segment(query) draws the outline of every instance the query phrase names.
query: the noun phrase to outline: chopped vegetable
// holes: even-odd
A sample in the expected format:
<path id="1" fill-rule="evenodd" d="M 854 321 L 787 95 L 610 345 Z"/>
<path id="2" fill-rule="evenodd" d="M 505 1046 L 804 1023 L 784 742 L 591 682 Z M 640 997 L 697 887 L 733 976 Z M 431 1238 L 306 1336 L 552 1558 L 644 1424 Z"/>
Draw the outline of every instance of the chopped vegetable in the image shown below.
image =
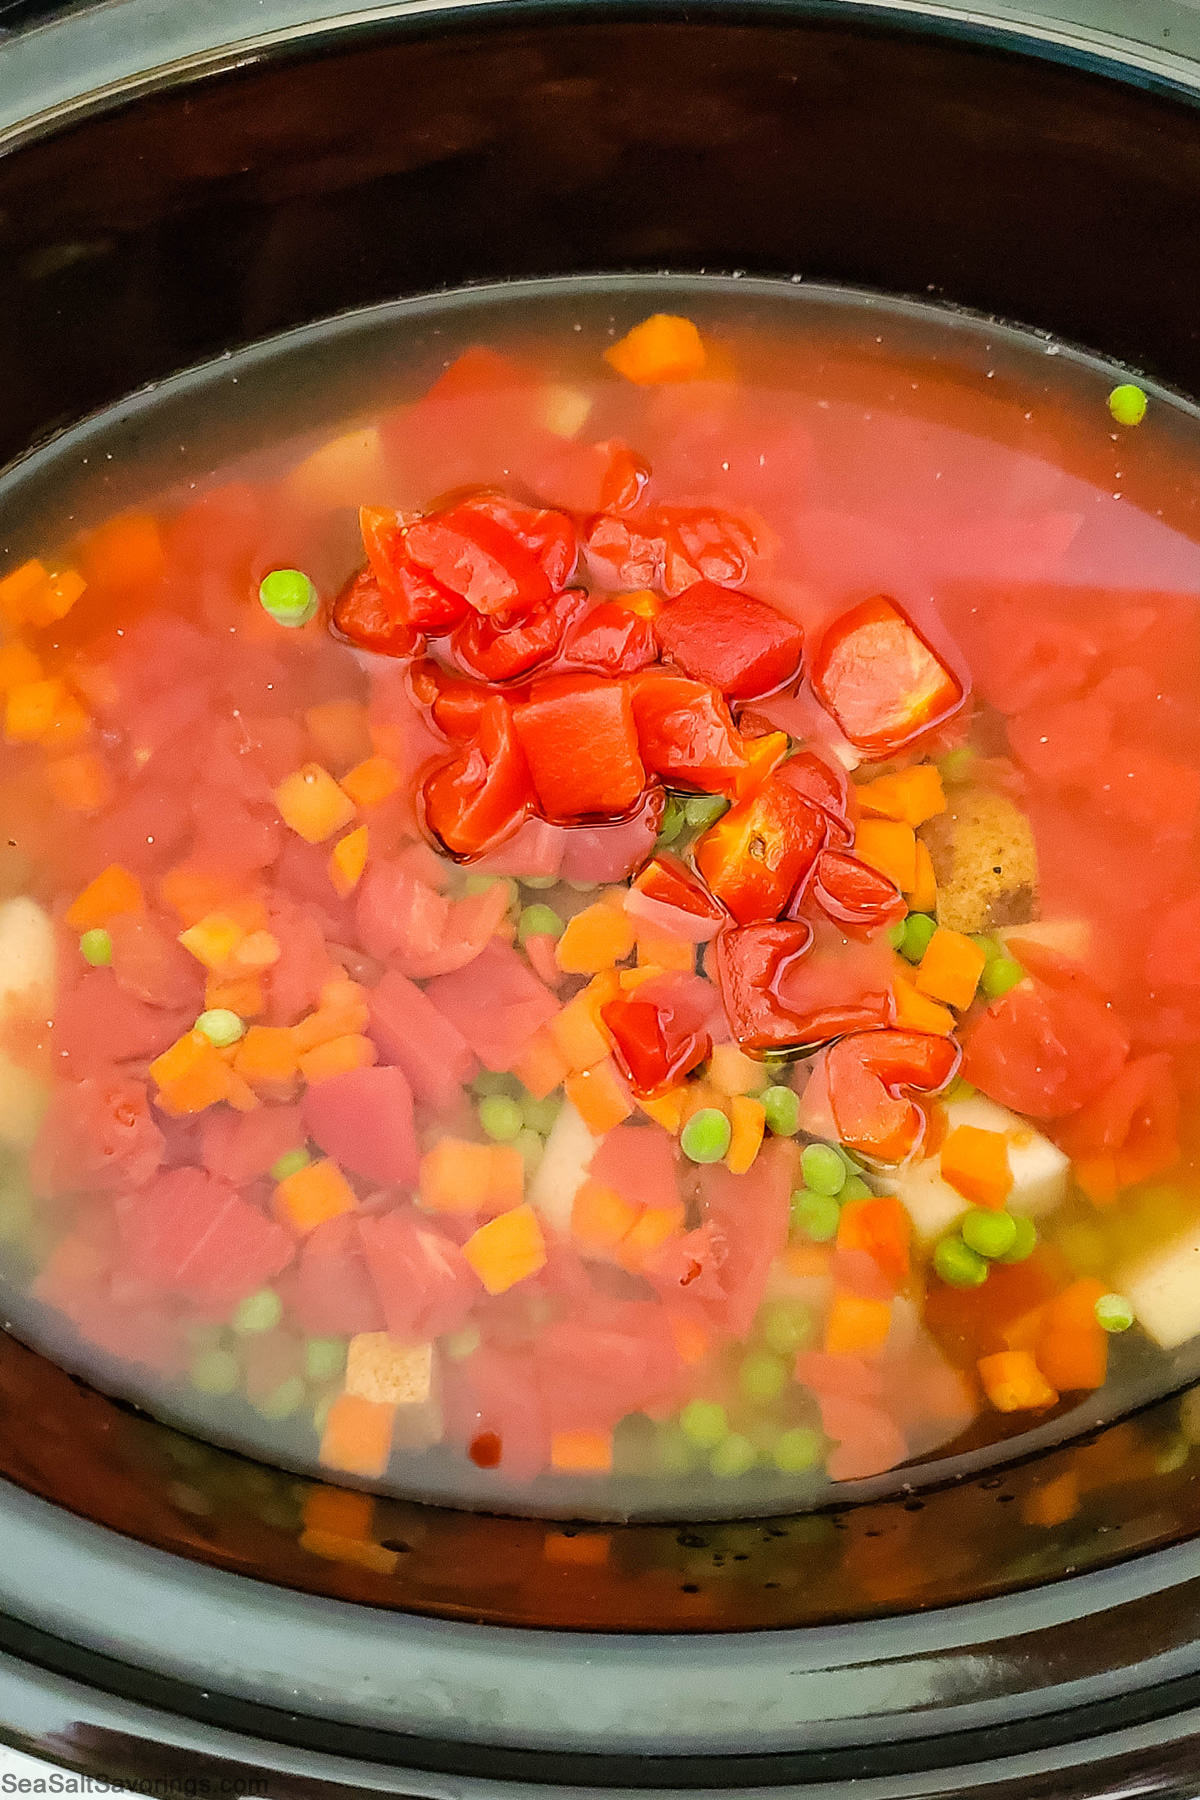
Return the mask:
<path id="1" fill-rule="evenodd" d="M 356 1195 L 334 1161 L 326 1159 L 303 1166 L 277 1183 L 273 1202 L 277 1216 L 300 1236 L 308 1234 L 327 1221 L 356 1208 Z"/>
<path id="2" fill-rule="evenodd" d="M 602 902 L 585 909 L 570 920 L 558 939 L 556 957 L 559 968 L 572 974 L 594 974 L 626 959 L 634 949 L 635 935 L 633 923 L 623 911 Z"/>
<path id="3" fill-rule="evenodd" d="M 1103 1330 L 1111 1334 L 1120 1334 L 1131 1328 L 1135 1320 L 1134 1308 L 1123 1294 L 1107 1293 L 1098 1297 L 1094 1304 L 1095 1317 Z"/>
<path id="4" fill-rule="evenodd" d="M 713 895 L 742 926 L 773 920 L 783 911 L 797 886 L 812 867 L 823 844 L 826 830 L 822 814 L 774 776 L 751 798 L 736 805 L 702 836 L 695 850 L 697 866 Z"/>
<path id="5" fill-rule="evenodd" d="M 728 1155 L 732 1139 L 732 1130 L 729 1118 L 724 1112 L 714 1108 L 705 1108 L 694 1113 L 684 1126 L 680 1138 L 681 1148 L 691 1161 L 702 1164 L 719 1162 Z"/>
<path id="6" fill-rule="evenodd" d="M 728 1109 L 731 1131 L 730 1145 L 725 1158 L 728 1167 L 733 1174 L 744 1174 L 753 1164 L 763 1140 L 766 1117 L 765 1109 L 761 1101 L 750 1096 L 736 1095 L 729 1098 Z"/>
<path id="7" fill-rule="evenodd" d="M 275 802 L 285 823 L 307 842 L 314 844 L 322 842 L 352 822 L 355 815 L 354 803 L 325 769 L 317 763 L 309 763 L 284 779 L 275 790 Z"/>
<path id="8" fill-rule="evenodd" d="M 1108 407 L 1113 418 L 1118 424 L 1129 427 L 1137 426 L 1145 417 L 1148 406 L 1147 395 L 1138 385 L 1130 383 L 1122 383 L 1113 388 L 1108 397 Z"/>
<path id="9" fill-rule="evenodd" d="M 236 1013 L 224 1008 L 206 1010 L 196 1019 L 196 1029 L 201 1032 L 219 1049 L 235 1044 L 245 1033 L 246 1029 L 244 1022 Z"/>
<path id="10" fill-rule="evenodd" d="M 534 1274 L 544 1265 L 546 1258 L 545 1243 L 537 1215 L 530 1206 L 523 1204 L 501 1214 L 476 1230 L 463 1246 L 463 1254 L 490 1294 L 498 1294 Z"/>
<path id="11" fill-rule="evenodd" d="M 935 764 L 924 763 L 915 765 L 899 773 L 881 776 L 857 788 L 855 797 L 862 812 L 872 817 L 899 821 L 915 829 L 947 809 L 941 774 Z"/>
<path id="12" fill-rule="evenodd" d="M 626 685 L 582 675 L 552 677 L 535 684 L 529 701 L 514 710 L 516 729 L 539 803 L 547 818 L 569 820 L 594 815 L 617 817 L 629 812 L 646 784 L 632 702 Z"/>
<path id="13" fill-rule="evenodd" d="M 980 1358 L 977 1365 L 979 1376 L 990 1403 L 999 1411 L 1041 1410 L 1057 1403 L 1058 1395 L 1045 1379 L 1032 1355 L 1024 1351 L 1004 1351 Z"/>
<path id="14" fill-rule="evenodd" d="M 979 1206 L 996 1210 L 1002 1207 L 1010 1194 L 1013 1183 L 1006 1138 L 1002 1133 L 979 1128 L 968 1124 L 958 1124 L 950 1131 L 941 1148 L 941 1170 L 944 1177 L 959 1193 Z"/>
<path id="15" fill-rule="evenodd" d="M 987 1280 L 989 1271 L 988 1260 L 960 1238 L 948 1237 L 939 1241 L 934 1251 L 934 1268 L 941 1280 L 951 1287 L 965 1289 L 979 1287 Z"/>
<path id="16" fill-rule="evenodd" d="M 300 571 L 292 569 L 279 569 L 271 572 L 262 579 L 259 588 L 259 597 L 262 607 L 276 623 L 289 628 L 302 627 L 312 619 L 319 605 L 319 596 L 310 578 Z"/>
<path id="17" fill-rule="evenodd" d="M 794 676 L 799 665 L 803 641 L 802 628 L 773 608 L 747 595 L 703 581 L 695 583 L 656 615 L 653 628 L 663 652 L 689 676 L 719 688 L 728 697 L 744 700 L 774 692 Z"/>
<path id="18" fill-rule="evenodd" d="M 766 1126 L 773 1135 L 793 1137 L 799 1128 L 800 1109 L 798 1097 L 792 1087 L 773 1085 L 764 1090 L 759 1097 L 763 1106 Z"/>
<path id="19" fill-rule="evenodd" d="M 654 314 L 633 328 L 605 353 L 605 359 L 621 375 L 640 386 L 690 380 L 703 374 L 706 358 L 704 343 L 696 326 L 689 319 L 667 314 Z"/>
<path id="20" fill-rule="evenodd" d="M 834 1148 L 823 1144 L 813 1143 L 805 1146 L 800 1159 L 801 1175 L 808 1190 L 813 1193 L 835 1197 L 841 1193 L 847 1178 L 847 1166 Z"/>
<path id="21" fill-rule="evenodd" d="M 987 961 L 985 953 L 968 936 L 939 926 L 932 936 L 921 960 L 916 978 L 918 992 L 962 1010 L 971 1004 Z"/>
<path id="22" fill-rule="evenodd" d="M 112 941 L 109 932 L 101 927 L 96 927 L 81 933 L 79 944 L 80 951 L 85 961 L 95 967 L 108 966 L 112 960 Z"/>

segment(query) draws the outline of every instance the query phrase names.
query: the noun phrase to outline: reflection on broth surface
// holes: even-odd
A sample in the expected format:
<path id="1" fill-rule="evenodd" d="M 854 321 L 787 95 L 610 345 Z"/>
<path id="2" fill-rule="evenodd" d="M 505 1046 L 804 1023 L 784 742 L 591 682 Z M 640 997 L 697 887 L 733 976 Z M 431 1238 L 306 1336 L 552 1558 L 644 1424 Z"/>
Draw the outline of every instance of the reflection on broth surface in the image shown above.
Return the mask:
<path id="1" fill-rule="evenodd" d="M 92 1380 L 200 1433 L 301 1470 L 465 1505 L 606 1517 L 767 1512 L 928 1479 L 1083 1429 L 1187 1379 L 1200 1318 L 1196 1181 L 1200 765 L 1194 417 L 1162 394 L 1134 427 L 1108 409 L 1116 373 L 1039 339 L 914 306 L 757 283 L 530 284 L 357 315 L 203 369 L 83 426 L 11 472 L 0 497 L 5 725 L 0 846 L 0 1117 L 7 1314 L 18 1334 Z"/>

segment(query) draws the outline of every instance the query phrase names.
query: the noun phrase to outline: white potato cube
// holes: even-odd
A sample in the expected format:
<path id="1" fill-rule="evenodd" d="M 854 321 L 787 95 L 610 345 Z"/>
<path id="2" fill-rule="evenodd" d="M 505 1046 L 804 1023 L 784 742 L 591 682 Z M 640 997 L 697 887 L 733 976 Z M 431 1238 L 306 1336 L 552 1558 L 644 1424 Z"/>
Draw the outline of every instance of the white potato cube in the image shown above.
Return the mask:
<path id="1" fill-rule="evenodd" d="M 371 1402 L 401 1406 L 419 1404 L 429 1399 L 432 1390 L 433 1348 L 432 1343 L 406 1344 L 385 1332 L 357 1333 L 348 1345 L 345 1387 L 347 1393 Z"/>
<path id="2" fill-rule="evenodd" d="M 547 1140 L 544 1154 L 530 1184 L 528 1197 L 530 1202 L 558 1232 L 569 1232 L 574 1198 L 586 1177 L 600 1140 L 592 1135 L 576 1108 L 568 1099 L 563 1104 Z"/>
<path id="3" fill-rule="evenodd" d="M 549 384 L 542 390 L 539 400 L 539 413 L 541 421 L 551 433 L 565 439 L 573 439 L 582 428 L 592 409 L 592 399 L 585 391 L 563 384 Z"/>
<path id="4" fill-rule="evenodd" d="M 0 1018 L 19 1010 L 22 1015 L 33 1016 L 52 1001 L 55 966 L 54 926 L 44 909 L 29 897 L 18 897 L 0 904 Z"/>
<path id="5" fill-rule="evenodd" d="M 1200 1333 L 1200 1226 L 1192 1226 L 1161 1248 L 1117 1271 L 1113 1286 L 1130 1300 L 1140 1326 L 1164 1349 L 1171 1350 Z"/>
<path id="6" fill-rule="evenodd" d="M 318 511 L 357 507 L 365 500 L 374 505 L 386 490 L 388 475 L 379 430 L 374 426 L 352 430 L 322 445 L 288 473 L 283 484 L 285 492 L 295 504 Z"/>
<path id="7" fill-rule="evenodd" d="M 950 1230 L 968 1209 L 969 1203 L 942 1177 L 938 1157 L 929 1157 L 885 1173 L 871 1174 L 870 1184 L 876 1192 L 894 1195 L 901 1200 L 910 1216 L 917 1239 L 925 1246 L 934 1243 Z"/>
<path id="8" fill-rule="evenodd" d="M 1013 1185 L 1008 1202 L 1009 1210 L 1037 1218 L 1044 1215 L 1063 1203 L 1067 1193 L 1069 1158 L 1045 1136 L 1008 1109 L 979 1094 L 968 1098 L 950 1101 L 945 1108 L 949 1126 L 970 1125 L 985 1130 L 1003 1132 L 1008 1138 L 1009 1161 L 1013 1176 Z"/>

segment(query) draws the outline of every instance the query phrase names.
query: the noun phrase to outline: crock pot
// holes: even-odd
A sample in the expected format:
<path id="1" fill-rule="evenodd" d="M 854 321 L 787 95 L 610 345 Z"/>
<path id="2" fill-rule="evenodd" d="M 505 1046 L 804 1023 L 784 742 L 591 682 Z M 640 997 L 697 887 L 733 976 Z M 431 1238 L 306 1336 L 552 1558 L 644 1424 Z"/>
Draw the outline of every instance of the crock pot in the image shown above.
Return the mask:
<path id="1" fill-rule="evenodd" d="M 851 284 L 1001 316 L 1114 357 L 1191 396 L 1200 396 L 1200 13 L 1184 0 L 1017 6 L 821 0 L 445 0 L 328 8 L 311 0 L 117 0 L 53 13 L 23 1 L 0 9 L 0 465 L 98 407 L 226 349 L 350 308 L 464 283 L 602 271 L 703 272 Z M 199 1791 L 313 1795 L 339 1789 L 457 1797 L 732 1790 L 866 1800 L 979 1792 L 1002 1800 L 1200 1793 L 1200 1403 L 1176 1392 L 1076 1439 L 949 1483 L 913 1476 L 889 1496 L 788 1518 L 614 1526 L 507 1518 L 381 1499 L 372 1539 L 337 1559 L 301 1541 L 308 1481 L 191 1439 L 94 1390 L 0 1333 L 0 1737 L 92 1777 Z M 1040 1496 L 1069 1472 L 1085 1498 L 1069 1524 L 1054 1526 Z"/>

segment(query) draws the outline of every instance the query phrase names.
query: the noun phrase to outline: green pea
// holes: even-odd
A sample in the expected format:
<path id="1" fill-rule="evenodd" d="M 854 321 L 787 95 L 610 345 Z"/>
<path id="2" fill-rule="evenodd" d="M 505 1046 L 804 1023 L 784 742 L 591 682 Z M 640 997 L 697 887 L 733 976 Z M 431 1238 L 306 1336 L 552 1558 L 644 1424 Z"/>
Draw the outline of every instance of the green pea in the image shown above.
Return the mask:
<path id="1" fill-rule="evenodd" d="M 558 884 L 559 877 L 555 875 L 548 876 L 524 876 L 520 878 L 520 885 L 532 891 L 543 891 L 551 889 Z"/>
<path id="2" fill-rule="evenodd" d="M 685 802 L 672 795 L 667 798 L 658 835 L 658 841 L 666 846 L 673 843 L 685 828 L 687 822 Z"/>
<path id="3" fill-rule="evenodd" d="M 727 1154 L 731 1139 L 731 1125 L 725 1113 L 715 1108 L 704 1108 L 692 1115 L 681 1133 L 680 1143 L 685 1155 L 694 1162 L 702 1164 L 717 1163 Z"/>
<path id="4" fill-rule="evenodd" d="M 969 940 L 983 952 L 987 961 L 991 962 L 1003 955 L 1002 947 L 995 938 L 987 934 L 981 933 L 972 933 Z"/>
<path id="5" fill-rule="evenodd" d="M 301 1147 L 282 1153 L 269 1170 L 271 1179 L 277 1183 L 285 1180 L 292 1175 L 307 1167 L 311 1160 L 308 1151 Z"/>
<path id="6" fill-rule="evenodd" d="M 86 962 L 95 967 L 109 966 L 112 959 L 112 945 L 110 933 L 104 928 L 93 928 L 84 932 L 79 939 L 79 949 Z"/>
<path id="7" fill-rule="evenodd" d="M 540 1165 L 545 1153 L 545 1142 L 537 1132 L 528 1128 L 523 1128 L 512 1141 L 513 1146 L 521 1155 L 527 1176 L 532 1176 Z"/>
<path id="8" fill-rule="evenodd" d="M 279 1294 L 271 1287 L 264 1287 L 241 1301 L 234 1312 L 231 1324 L 235 1333 L 242 1336 L 258 1335 L 274 1328 L 282 1319 L 283 1307 Z"/>
<path id="9" fill-rule="evenodd" d="M 456 1361 L 464 1361 L 474 1354 L 481 1342 L 481 1333 L 477 1326 L 472 1325 L 464 1327 L 441 1340 L 441 1346 L 450 1359 Z"/>
<path id="10" fill-rule="evenodd" d="M 840 1193 L 837 1197 L 839 1204 L 845 1204 L 850 1201 L 871 1198 L 873 1191 L 862 1177 L 856 1174 L 851 1174 L 847 1179 Z"/>
<path id="11" fill-rule="evenodd" d="M 227 1047 L 239 1041 L 246 1031 L 246 1024 L 234 1011 L 224 1008 L 206 1010 L 196 1019 L 195 1026 L 216 1048 Z"/>
<path id="12" fill-rule="evenodd" d="M 947 1285 L 962 1289 L 978 1287 L 987 1279 L 989 1267 L 987 1260 L 969 1247 L 960 1237 L 946 1237 L 939 1241 L 934 1252 L 934 1267 L 937 1274 Z"/>
<path id="13" fill-rule="evenodd" d="M 963 1241 L 972 1251 L 989 1260 L 1002 1258 L 1011 1250 L 1017 1239 L 1017 1225 L 1015 1217 L 1006 1212 L 973 1207 L 964 1218 L 960 1228 Z"/>
<path id="14" fill-rule="evenodd" d="M 781 1298 L 764 1304 L 759 1313 L 759 1325 L 765 1344 L 779 1356 L 793 1356 L 811 1342 L 815 1331 L 815 1322 L 810 1307 L 801 1300 Z"/>
<path id="15" fill-rule="evenodd" d="M 759 1099 L 764 1108 L 766 1126 L 774 1135 L 793 1136 L 799 1128 L 800 1109 L 798 1095 L 791 1087 L 784 1085 L 771 1085 L 761 1092 Z"/>
<path id="16" fill-rule="evenodd" d="M 556 1122 L 561 1108 L 561 1100 L 552 1095 L 542 1099 L 537 1099 L 523 1091 L 518 1097 L 518 1101 L 526 1127 L 543 1136 L 547 1136 Z"/>
<path id="17" fill-rule="evenodd" d="M 800 1189 L 793 1193 L 790 1203 L 789 1220 L 791 1232 L 805 1235 L 810 1241 L 818 1243 L 828 1242 L 836 1237 L 840 1218 L 840 1209 L 837 1198 Z"/>
<path id="18" fill-rule="evenodd" d="M 907 919 L 901 919 L 889 926 L 886 933 L 887 942 L 894 951 L 901 952 L 906 938 Z"/>
<path id="19" fill-rule="evenodd" d="M 1124 1332 L 1132 1326 L 1135 1320 L 1134 1308 L 1126 1297 L 1118 1293 L 1112 1292 L 1101 1295 L 1096 1299 L 1094 1310 L 1097 1321 L 1106 1332 L 1116 1334 Z"/>
<path id="20" fill-rule="evenodd" d="M 737 1433 L 730 1433 L 712 1452 L 709 1459 L 709 1469 L 714 1476 L 724 1479 L 734 1479 L 748 1472 L 757 1461 L 757 1452 L 752 1442 L 746 1437 Z"/>
<path id="21" fill-rule="evenodd" d="M 1025 979 L 1025 969 L 1015 960 L 1006 956 L 999 956 L 985 965 L 979 984 L 987 998 L 994 999 L 1001 997 Z"/>
<path id="22" fill-rule="evenodd" d="M 511 908 L 519 902 L 520 897 L 518 885 L 515 879 L 477 871 L 467 872 L 464 882 L 464 894 L 469 896 L 485 894 L 498 885 L 502 886 L 508 891 L 508 903 Z"/>
<path id="23" fill-rule="evenodd" d="M 802 1152 L 800 1162 L 801 1173 L 804 1184 L 809 1191 L 818 1194 L 834 1197 L 841 1195 L 848 1177 L 846 1165 L 834 1147 L 820 1143 L 809 1143 Z"/>
<path id="24" fill-rule="evenodd" d="M 1146 414 L 1148 406 L 1147 394 L 1137 385 L 1132 383 L 1124 383 L 1115 387 L 1108 396 L 1108 407 L 1113 420 L 1122 426 L 1133 427 L 1141 423 Z"/>
<path id="25" fill-rule="evenodd" d="M 742 1360 L 738 1376 L 740 1390 L 746 1399 L 759 1404 L 765 1404 L 778 1397 L 787 1385 L 790 1374 L 786 1364 L 777 1356 L 766 1350 L 753 1350 Z"/>
<path id="26" fill-rule="evenodd" d="M 192 1385 L 200 1392 L 215 1396 L 231 1394 L 238 1388 L 241 1376 L 240 1365 L 236 1356 L 228 1350 L 214 1348 L 203 1351 L 194 1358 L 190 1366 L 189 1377 Z"/>
<path id="27" fill-rule="evenodd" d="M 921 961 L 937 929 L 937 921 L 930 915 L 923 913 L 911 913 L 903 923 L 903 940 L 899 947 L 904 958 L 914 965 Z"/>
<path id="28" fill-rule="evenodd" d="M 705 794 L 689 797 L 684 804 L 685 820 L 690 829 L 703 832 L 717 822 L 729 808 L 730 802 L 721 796 Z"/>
<path id="29" fill-rule="evenodd" d="M 565 929 L 564 921 L 554 909 L 547 905 L 538 903 L 527 906 L 521 912 L 518 923 L 518 940 L 522 946 L 530 936 L 549 936 L 557 940 Z"/>
<path id="30" fill-rule="evenodd" d="M 725 1408 L 719 1402 L 698 1398 L 687 1403 L 679 1412 L 679 1426 L 684 1435 L 691 1443 L 708 1448 L 716 1446 L 728 1434 L 729 1426 Z"/>
<path id="31" fill-rule="evenodd" d="M 783 1432 L 775 1442 L 772 1453 L 775 1464 L 783 1473 L 799 1473 L 809 1470 L 819 1463 L 822 1457 L 823 1443 L 820 1434 L 810 1427 L 798 1426 Z"/>
<path id="32" fill-rule="evenodd" d="M 1030 1217 L 1023 1215 L 1012 1215 L 1016 1229 L 1016 1237 L 1010 1249 L 997 1260 L 1006 1264 L 1013 1264 L 1026 1260 L 1036 1247 L 1038 1240 L 1036 1227 Z"/>
<path id="33" fill-rule="evenodd" d="M 478 1108 L 478 1114 L 480 1125 L 486 1136 L 498 1142 L 510 1142 L 518 1136 L 524 1127 L 524 1120 L 521 1107 L 515 1099 L 508 1095 L 496 1094 L 481 1099 Z"/>
<path id="34" fill-rule="evenodd" d="M 266 1419 L 281 1420 L 291 1415 L 302 1405 L 306 1397 L 304 1380 L 299 1376 L 294 1376 L 287 1379 L 269 1394 L 254 1401 L 255 1410 Z"/>
<path id="35" fill-rule="evenodd" d="M 340 1337 L 313 1337 L 306 1340 L 305 1348 L 305 1372 L 309 1379 L 316 1381 L 333 1380 L 341 1374 L 346 1361 L 346 1342 Z"/>
<path id="36" fill-rule="evenodd" d="M 318 605 L 318 595 L 315 586 L 304 572 L 292 569 L 280 569 L 271 572 L 260 582 L 259 599 L 264 609 L 278 624 L 290 628 L 302 627 L 314 616 Z"/>
<path id="37" fill-rule="evenodd" d="M 969 747 L 963 746 L 949 752 L 939 760 L 937 767 L 944 781 L 950 783 L 960 783 L 970 779 L 976 754 Z"/>

